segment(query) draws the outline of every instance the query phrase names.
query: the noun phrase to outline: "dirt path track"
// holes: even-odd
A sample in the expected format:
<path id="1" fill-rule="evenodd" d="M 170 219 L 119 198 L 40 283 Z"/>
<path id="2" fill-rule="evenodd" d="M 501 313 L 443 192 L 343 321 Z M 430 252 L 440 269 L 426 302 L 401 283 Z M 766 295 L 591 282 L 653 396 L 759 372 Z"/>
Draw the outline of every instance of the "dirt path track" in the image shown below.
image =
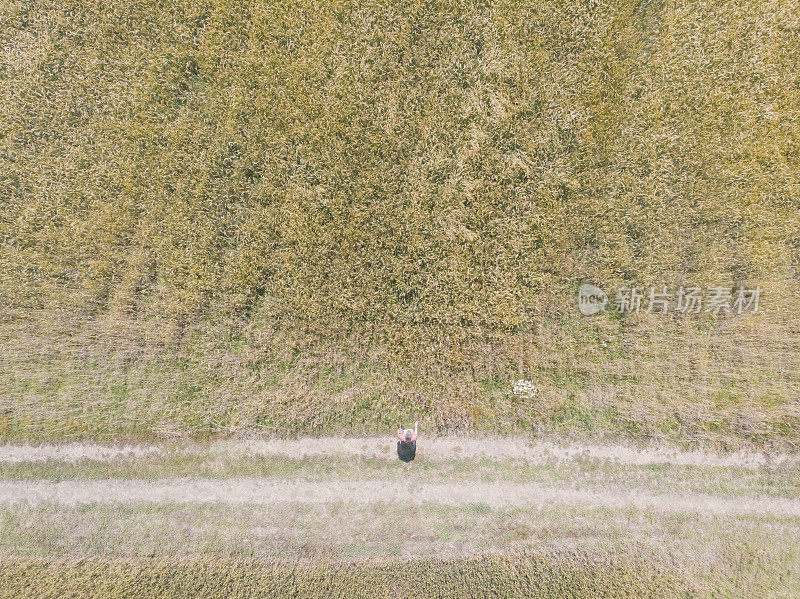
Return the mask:
<path id="1" fill-rule="evenodd" d="M 389 480 L 315 482 L 311 481 L 256 478 L 231 478 L 222 480 L 168 479 L 155 482 L 136 480 L 123 481 L 117 480 L 45 482 L 0 482 L 0 503 L 9 504 L 27 503 L 34 506 L 49 503 L 72 506 L 96 503 L 218 503 L 267 505 L 288 502 L 301 503 L 346 502 L 363 504 L 387 501 L 417 504 L 428 502 L 450 505 L 481 504 L 497 507 L 547 506 L 561 504 L 620 509 L 632 507 L 663 512 L 691 512 L 712 515 L 739 514 L 765 514 L 800 517 L 800 500 L 760 497 L 744 498 L 724 497 L 701 494 L 656 494 L 628 491 L 612 492 L 541 486 L 529 484 L 471 482 L 442 484 L 419 482 L 408 483 Z"/>
<path id="2" fill-rule="evenodd" d="M 629 465 L 667 464 L 679 466 L 766 468 L 800 464 L 800 455 L 780 453 L 735 452 L 724 454 L 700 451 L 683 451 L 661 446 L 641 448 L 620 444 L 578 444 L 563 445 L 547 441 L 532 442 L 518 438 L 423 438 L 418 443 L 418 453 L 421 459 L 437 461 L 462 458 L 523 459 L 531 462 L 568 461 L 580 458 L 606 460 Z M 207 453 L 209 457 L 244 455 L 281 455 L 299 459 L 342 454 L 381 459 L 395 459 L 393 438 L 353 438 L 332 437 L 284 440 L 218 441 L 207 446 L 197 445 L 180 445 L 166 448 L 155 445 L 107 446 L 92 444 L 39 445 L 0 445 L 0 462 L 12 463 L 57 460 L 74 462 L 82 460 L 105 461 L 122 458 L 136 458 L 165 455 L 171 452 L 186 453 Z"/>

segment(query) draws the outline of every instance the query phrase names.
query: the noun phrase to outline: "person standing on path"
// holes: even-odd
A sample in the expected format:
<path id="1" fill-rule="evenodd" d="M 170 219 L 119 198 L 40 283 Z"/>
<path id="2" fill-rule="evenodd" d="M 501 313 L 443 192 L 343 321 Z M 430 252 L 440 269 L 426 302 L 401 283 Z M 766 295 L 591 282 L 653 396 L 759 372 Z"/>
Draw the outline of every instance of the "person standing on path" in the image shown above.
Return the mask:
<path id="1" fill-rule="evenodd" d="M 414 430 L 406 429 L 401 425 L 397 433 L 398 440 L 397 445 L 397 453 L 400 460 L 407 463 L 415 459 L 418 422 L 415 422 Z"/>

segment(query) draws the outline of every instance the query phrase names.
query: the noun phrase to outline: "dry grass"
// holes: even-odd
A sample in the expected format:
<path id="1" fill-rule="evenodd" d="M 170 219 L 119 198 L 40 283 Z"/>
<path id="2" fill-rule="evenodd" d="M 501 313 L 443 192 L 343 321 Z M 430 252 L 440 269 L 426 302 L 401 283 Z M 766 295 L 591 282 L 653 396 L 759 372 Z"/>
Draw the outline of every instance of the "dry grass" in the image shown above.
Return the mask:
<path id="1" fill-rule="evenodd" d="M 455 561 L 434 560 L 367 565 L 350 564 L 333 567 L 276 567 L 257 562 L 214 560 L 202 560 L 157 562 L 144 560 L 107 563 L 88 561 L 76 563 L 52 562 L 29 562 L 5 563 L 0 577 L 0 596 L 5 597 L 168 597 L 301 597 L 392 598 L 409 594 L 443 597 L 460 597 L 488 589 L 497 596 L 524 597 L 679 597 L 684 587 L 681 583 L 652 565 L 638 563 L 634 565 L 592 561 L 578 554 L 554 560 L 548 556 L 533 555 L 527 558 L 489 557 L 481 560 Z"/>
<path id="2" fill-rule="evenodd" d="M 0 587 L 6 593 L 49 595 L 110 596 L 127 590 L 127 595 L 208 596 L 235 594 L 242 584 L 250 593 L 276 597 L 281 589 L 305 596 L 320 596 L 326 587 L 337 593 L 394 593 L 396 583 L 417 594 L 443 596 L 458 589 L 468 594 L 495 593 L 499 596 L 674 596 L 789 597 L 798 590 L 797 520 L 766 517 L 714 518 L 692 515 L 663 515 L 637 510 L 580 509 L 557 506 L 544 509 L 492 509 L 480 504 L 464 507 L 377 505 L 355 509 L 345 503 L 320 506 L 285 505 L 268 508 L 176 505 L 154 506 L 13 507 L 0 510 L 0 552 L 3 571 Z M 273 579 L 276 572 L 286 573 L 280 581 Z M 168 569 L 175 575 L 161 578 Z"/>
<path id="3" fill-rule="evenodd" d="M 353 338 L 336 343 L 273 328 L 267 336 L 259 323 L 212 328 L 202 324 L 186 328 L 181 342 L 171 340 L 171 328 L 147 322 L 103 319 L 61 323 L 52 319 L 6 323 L 0 356 L 2 403 L 0 429 L 7 440 L 136 439 L 268 434 L 385 433 L 399 423 L 419 419 L 428 434 L 468 429 L 503 434 L 571 434 L 639 439 L 656 438 L 684 444 L 717 444 L 731 448 L 754 445 L 796 448 L 800 410 L 797 396 L 798 366 L 791 328 L 786 323 L 769 329 L 766 322 L 738 321 L 707 325 L 648 317 L 632 322 L 609 318 L 582 320 L 570 318 L 543 321 L 537 332 L 519 335 L 509 342 L 473 347 L 477 360 L 467 369 L 437 359 L 407 363 L 376 342 L 359 347 Z M 539 390 L 535 397 L 517 397 L 510 391 L 515 378 L 531 379 Z"/>
<path id="4" fill-rule="evenodd" d="M 800 292 L 800 73 L 800 21 L 795 0 L 451 1 L 261 0 L 140 0 L 118 3 L 0 0 L 0 440 L 127 439 L 382 432 L 418 418 L 425 433 L 475 431 L 665 439 L 683 443 L 796 447 L 800 439 L 798 296 Z M 114 547 L 130 528 L 110 538 L 118 512 L 102 514 L 108 526 L 48 537 L 62 525 L 30 529 L 5 512 L 3 538 L 30 554 L 1 560 L 0 596 L 364 596 L 527 596 L 622 597 L 700 595 L 797 597 L 798 554 L 792 539 L 775 541 L 775 522 L 749 522 L 743 535 L 718 526 L 714 551 L 703 554 L 702 522 L 640 520 L 650 535 L 630 537 L 686 549 L 693 571 L 676 569 L 675 554 L 629 560 L 614 553 L 632 522 L 606 513 L 593 523 L 573 514 L 541 538 L 590 540 L 593 526 L 597 550 L 440 561 L 279 565 L 230 554 L 211 530 L 193 530 L 208 542 L 206 556 L 117 556 L 88 551 L 89 561 L 59 559 L 45 549 L 84 534 Z M 611 290 L 622 285 L 762 286 L 763 314 L 725 317 L 619 316 L 577 318 L 574 291 L 585 280 Z M 523 519 L 491 533 L 537 541 Z M 534 382 L 536 396 L 515 397 L 510 382 L 520 378 Z M 301 536 L 296 555 L 314 558 L 314 544 Z"/>
<path id="5" fill-rule="evenodd" d="M 796 445 L 799 428 L 797 307 L 800 235 L 798 184 L 798 23 L 792 2 L 460 2 L 432 5 L 422 2 L 296 4 L 144 1 L 109 7 L 73 0 L 56 5 L 3 1 L 0 101 L 1 200 L 0 434 L 9 439 L 134 438 L 193 435 L 383 430 L 413 416 L 431 430 L 553 431 L 713 442 Z M 763 285 L 764 315 L 718 319 L 655 317 L 575 319 L 574 290 L 585 279 L 611 289 L 627 285 Z M 506 393 L 511 378 L 530 378 L 541 391 L 535 400 L 519 400 Z"/>

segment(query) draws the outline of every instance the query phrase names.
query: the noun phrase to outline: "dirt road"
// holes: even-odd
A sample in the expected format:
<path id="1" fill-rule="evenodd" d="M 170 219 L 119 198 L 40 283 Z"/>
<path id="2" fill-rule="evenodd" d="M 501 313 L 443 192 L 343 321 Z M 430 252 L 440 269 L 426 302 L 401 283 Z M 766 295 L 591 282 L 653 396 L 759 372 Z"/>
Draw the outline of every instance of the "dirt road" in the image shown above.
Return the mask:
<path id="1" fill-rule="evenodd" d="M 517 438 L 494 437 L 478 438 L 427 438 L 423 436 L 418 445 L 418 454 L 425 459 L 439 461 L 471 457 L 485 457 L 492 460 L 507 459 L 521 459 L 531 462 L 546 463 L 553 460 L 566 461 L 580 459 L 607 460 L 626 465 L 666 464 L 680 466 L 751 468 L 773 468 L 781 466 L 800 464 L 800 456 L 786 453 L 734 452 L 723 454 L 707 451 L 683 451 L 664 446 L 637 447 L 621 444 L 593 444 L 581 443 L 561 444 L 550 441 L 533 441 Z M 304 438 L 293 440 L 218 441 L 207 445 L 185 444 L 165 448 L 154 445 L 133 445 L 109 446 L 76 443 L 60 445 L 0 445 L 0 463 L 36 462 L 50 460 L 77 461 L 84 460 L 107 461 L 122 457 L 140 457 L 152 455 L 163 455 L 168 452 L 205 453 L 212 457 L 243 455 L 281 455 L 294 458 L 321 457 L 342 454 L 394 460 L 394 438 L 388 436 L 383 438 Z"/>
<path id="2" fill-rule="evenodd" d="M 0 503 L 9 504 L 25 503 L 35 506 L 50 503 L 61 505 L 151 503 L 211 503 L 267 505 L 285 503 L 308 503 L 341 502 L 364 504 L 383 502 L 397 502 L 419 504 L 428 502 L 449 505 L 484 504 L 494 507 L 543 507 L 559 504 L 620 509 L 632 507 L 660 512 L 683 512 L 716 515 L 766 514 L 795 517 L 800 517 L 800 500 L 769 497 L 723 497 L 704 494 L 655 494 L 644 492 L 622 491 L 617 492 L 496 482 L 432 483 L 413 481 L 381 480 L 316 482 L 312 481 L 258 478 L 231 478 L 227 479 L 169 479 L 156 481 L 128 480 L 98 480 L 50 482 L 33 481 L 17 482 L 0 482 Z"/>

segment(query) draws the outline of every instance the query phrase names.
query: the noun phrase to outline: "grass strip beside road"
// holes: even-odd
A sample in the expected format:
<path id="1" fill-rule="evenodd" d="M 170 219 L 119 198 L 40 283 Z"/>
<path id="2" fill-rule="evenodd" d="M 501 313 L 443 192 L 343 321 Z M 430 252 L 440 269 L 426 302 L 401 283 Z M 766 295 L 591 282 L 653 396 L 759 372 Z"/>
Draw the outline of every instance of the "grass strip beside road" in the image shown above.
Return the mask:
<path id="1" fill-rule="evenodd" d="M 770 469 L 720 468 L 658 464 L 636 466 L 616 463 L 608 460 L 578 459 L 570 461 L 552 460 L 547 463 L 538 463 L 520 459 L 491 460 L 487 458 L 467 458 L 438 461 L 418 459 L 409 468 L 399 462 L 340 454 L 331 456 L 300 459 L 279 455 L 214 455 L 178 451 L 142 457 L 119 457 L 109 461 L 80 460 L 76 462 L 57 461 L 0 463 L 0 480 L 19 481 L 53 481 L 119 479 L 140 479 L 152 481 L 167 478 L 217 479 L 235 477 L 275 477 L 306 480 L 374 480 L 378 479 L 447 482 L 477 481 L 550 484 L 584 488 L 663 492 L 708 493 L 736 496 L 763 496 L 795 499 L 800 497 L 800 466 L 794 465 Z"/>

